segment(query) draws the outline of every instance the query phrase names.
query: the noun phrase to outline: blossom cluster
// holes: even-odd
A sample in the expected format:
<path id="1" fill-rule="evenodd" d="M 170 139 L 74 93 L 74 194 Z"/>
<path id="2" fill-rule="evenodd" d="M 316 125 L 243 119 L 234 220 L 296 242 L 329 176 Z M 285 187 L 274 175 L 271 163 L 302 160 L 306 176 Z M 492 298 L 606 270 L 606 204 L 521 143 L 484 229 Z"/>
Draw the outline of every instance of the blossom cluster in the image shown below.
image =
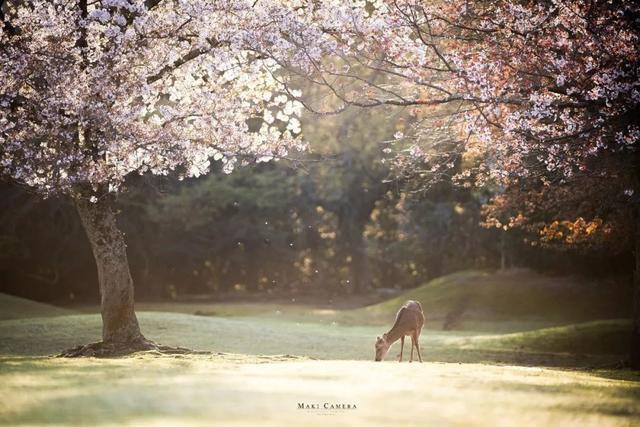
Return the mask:
<path id="1" fill-rule="evenodd" d="M 280 28 L 261 24 L 271 14 L 282 22 L 282 4 L 263 2 L 259 14 L 249 1 L 146 2 L 126 0 L 106 0 L 81 7 L 82 3 L 55 1 L 16 2 L 9 5 L 0 33 L 0 173 L 46 194 L 58 192 L 73 193 L 78 186 L 106 187 L 116 192 L 130 173 L 164 175 L 173 171 L 186 178 L 207 173 L 212 159 L 223 162 L 225 171 L 230 173 L 237 164 L 285 157 L 292 151 L 305 149 L 299 119 L 303 106 L 295 98 L 302 94 L 286 85 L 278 63 L 260 52 L 284 41 Z"/>

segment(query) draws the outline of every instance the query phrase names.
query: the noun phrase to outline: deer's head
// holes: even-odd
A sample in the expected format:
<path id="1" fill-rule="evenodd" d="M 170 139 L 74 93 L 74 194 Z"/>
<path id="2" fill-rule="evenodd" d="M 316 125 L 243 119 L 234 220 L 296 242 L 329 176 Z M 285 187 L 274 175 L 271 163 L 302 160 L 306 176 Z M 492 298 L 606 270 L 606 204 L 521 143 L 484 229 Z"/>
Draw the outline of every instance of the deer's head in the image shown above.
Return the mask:
<path id="1" fill-rule="evenodd" d="M 383 337 L 377 337 L 375 345 L 375 361 L 382 361 L 386 355 L 389 349 L 390 345 L 387 339 L 387 334 L 383 334 Z"/>

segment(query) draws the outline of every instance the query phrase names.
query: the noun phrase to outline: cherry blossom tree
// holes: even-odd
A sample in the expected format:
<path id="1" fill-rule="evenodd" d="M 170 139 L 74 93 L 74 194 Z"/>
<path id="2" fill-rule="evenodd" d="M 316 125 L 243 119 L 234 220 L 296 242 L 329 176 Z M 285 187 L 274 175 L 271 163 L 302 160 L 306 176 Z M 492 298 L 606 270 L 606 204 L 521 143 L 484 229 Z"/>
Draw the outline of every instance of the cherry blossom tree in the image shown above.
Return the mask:
<path id="1" fill-rule="evenodd" d="M 277 12 L 276 4 L 259 10 L 249 1 L 197 1 L 181 2 L 150 0 L 143 2 L 117 0 L 73 1 L 3 1 L 0 5 L 0 173 L 15 182 L 28 186 L 44 196 L 63 194 L 73 199 L 92 247 L 98 270 L 103 325 L 102 342 L 71 349 L 69 355 L 115 354 L 149 348 L 170 350 L 143 338 L 134 310 L 134 296 L 124 237 L 118 229 L 113 203 L 116 194 L 124 188 L 126 178 L 133 174 L 177 174 L 181 177 L 195 177 L 208 172 L 211 160 L 221 161 L 229 174 L 237 165 L 286 157 L 292 151 L 303 149 L 298 119 L 302 106 L 291 98 L 277 79 L 278 67 L 273 60 L 255 53 L 255 48 L 281 36 L 269 26 L 261 27 L 270 14 Z"/>

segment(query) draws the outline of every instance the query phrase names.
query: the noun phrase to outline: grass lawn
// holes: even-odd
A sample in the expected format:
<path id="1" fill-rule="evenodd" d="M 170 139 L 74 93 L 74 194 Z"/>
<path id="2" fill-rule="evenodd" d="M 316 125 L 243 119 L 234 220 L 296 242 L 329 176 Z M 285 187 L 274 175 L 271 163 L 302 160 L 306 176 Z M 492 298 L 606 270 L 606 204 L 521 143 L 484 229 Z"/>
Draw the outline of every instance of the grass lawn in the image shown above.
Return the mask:
<path id="1" fill-rule="evenodd" d="M 122 426 L 201 426 L 222 425 L 298 426 L 335 425 L 357 426 L 500 425 L 624 426 L 640 423 L 640 373 L 613 368 L 626 356 L 630 322 L 624 319 L 594 320 L 581 308 L 568 309 L 567 319 L 560 318 L 558 308 L 547 308 L 544 316 L 534 316 L 527 302 L 504 310 L 505 303 L 487 297 L 504 285 L 506 277 L 488 277 L 474 290 L 485 303 L 467 308 L 457 330 L 443 331 L 441 321 L 448 307 L 456 307 L 463 286 L 472 286 L 469 278 L 484 274 L 475 272 L 448 276 L 452 287 L 445 290 L 440 279 L 396 299 L 360 309 L 346 310 L 290 304 L 170 304 L 139 304 L 139 320 L 146 336 L 161 343 L 212 351 L 212 355 L 168 356 L 144 354 L 112 359 L 62 359 L 47 357 L 69 347 L 99 339 L 101 327 L 99 314 L 77 313 L 0 295 L 0 307 L 9 309 L 0 324 L 0 425 L 31 426 Z M 425 363 L 397 363 L 398 343 L 390 350 L 387 363 L 372 363 L 374 338 L 389 329 L 398 305 L 410 296 L 422 300 L 428 320 L 420 342 Z M 593 313 L 610 314 L 608 302 L 595 301 Z M 356 405 L 356 409 L 324 409 L 324 404 Z M 298 409 L 300 403 L 321 408 Z"/>
<path id="2" fill-rule="evenodd" d="M 499 425 L 600 426 L 632 425 L 640 415 L 640 383 L 630 379 L 611 379 L 608 372 L 583 372 L 527 367 L 428 362 L 421 364 L 378 363 L 367 361 L 284 361 L 280 358 L 230 358 L 223 356 L 195 356 L 179 358 L 147 356 L 135 356 L 120 359 L 100 360 L 94 359 L 72 360 L 28 358 L 4 359 L 0 379 L 0 422 L 13 425 L 169 426 L 232 426 L 249 425 L 272 426 L 309 426 L 332 425 L 359 426 Z M 324 403 L 356 405 L 356 409 L 324 409 Z M 298 403 L 320 405 L 321 409 L 298 409 Z"/>
<path id="3" fill-rule="evenodd" d="M 166 312 L 139 312 L 138 317 L 146 336 L 161 343 L 217 352 L 266 355 L 289 354 L 317 359 L 358 360 L 372 360 L 375 337 L 385 332 L 388 326 L 327 324 L 291 321 L 284 315 L 276 319 L 268 317 L 208 317 Z M 421 337 L 421 348 L 424 359 L 443 362 L 467 362 L 512 363 L 529 365 L 598 367 L 617 363 L 626 355 L 625 340 L 614 340 L 629 333 L 630 327 L 628 320 L 594 322 L 568 327 L 545 328 L 532 332 L 501 334 L 464 331 L 444 331 L 425 329 Z M 68 347 L 99 340 L 101 331 L 100 315 L 79 314 L 66 316 L 31 318 L 0 321 L 0 355 L 42 356 L 55 354 Z M 567 351 L 571 343 L 583 345 L 577 353 Z M 390 350 L 390 359 L 399 353 L 399 343 Z M 603 335 L 611 337 L 612 347 L 600 339 Z M 577 328 L 579 335 L 567 332 L 567 328 Z"/>

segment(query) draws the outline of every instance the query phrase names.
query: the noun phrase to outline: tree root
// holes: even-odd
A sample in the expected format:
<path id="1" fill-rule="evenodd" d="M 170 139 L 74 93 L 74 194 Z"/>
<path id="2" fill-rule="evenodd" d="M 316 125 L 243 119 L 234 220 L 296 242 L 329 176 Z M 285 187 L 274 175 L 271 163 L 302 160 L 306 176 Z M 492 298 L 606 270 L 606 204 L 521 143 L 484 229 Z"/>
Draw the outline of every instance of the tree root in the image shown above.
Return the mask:
<path id="1" fill-rule="evenodd" d="M 82 357 L 89 357 L 106 358 L 123 356 L 141 352 L 147 352 L 151 354 L 163 355 L 190 354 L 212 354 L 208 351 L 199 351 L 181 347 L 175 347 L 158 344 L 141 336 L 139 339 L 127 342 L 106 342 L 102 341 L 74 347 L 66 350 L 55 356 L 58 357 L 65 357 L 69 358 Z"/>

